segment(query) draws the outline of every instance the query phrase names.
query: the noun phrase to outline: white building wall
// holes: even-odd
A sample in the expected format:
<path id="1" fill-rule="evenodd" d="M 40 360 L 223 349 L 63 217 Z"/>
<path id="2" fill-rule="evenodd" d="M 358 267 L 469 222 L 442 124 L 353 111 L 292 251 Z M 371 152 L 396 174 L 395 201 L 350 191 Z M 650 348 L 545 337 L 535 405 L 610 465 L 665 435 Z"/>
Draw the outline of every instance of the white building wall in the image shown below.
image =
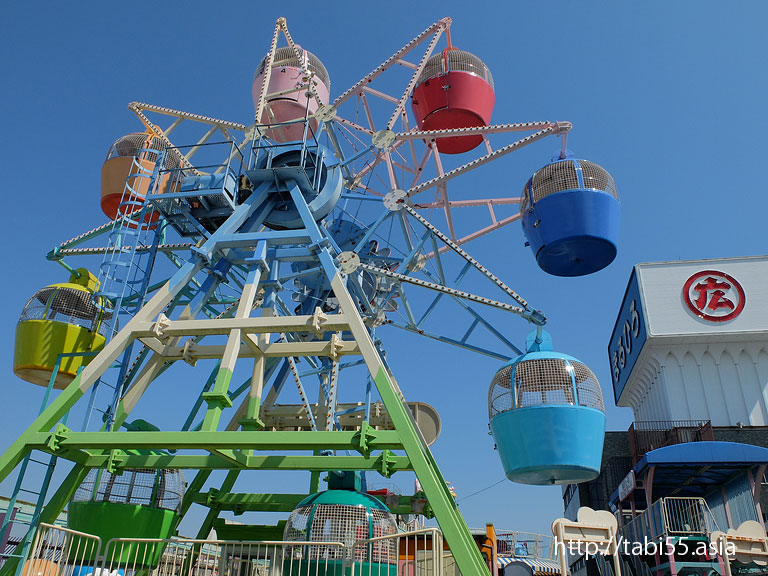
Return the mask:
<path id="1" fill-rule="evenodd" d="M 756 358 L 755 367 L 756 377 L 761 391 L 763 406 L 768 407 L 768 385 L 765 384 L 768 383 L 768 351 L 761 349 L 755 353 L 754 357 Z"/>
<path id="2" fill-rule="evenodd" d="M 729 421 L 729 417 L 727 407 L 724 391 L 720 383 L 720 379 L 717 375 L 717 364 L 713 356 L 709 351 L 705 351 L 701 356 L 699 363 L 701 380 L 707 409 L 707 418 L 711 420 L 713 425 L 718 426 L 726 425 Z"/>
<path id="3" fill-rule="evenodd" d="M 688 345 L 654 346 L 654 353 L 648 355 L 643 363 L 645 377 L 641 387 L 642 393 L 630 398 L 636 421 L 701 420 L 710 420 L 714 426 L 735 426 L 739 424 L 758 426 L 768 425 L 768 343 L 733 342 L 719 345 L 693 343 Z M 647 368 L 656 363 L 659 367 L 655 370 Z"/>
<path id="4" fill-rule="evenodd" d="M 624 296 L 608 349 L 615 395 L 618 405 L 632 407 L 637 421 L 710 420 L 714 426 L 768 426 L 768 290 L 765 285 L 768 278 L 768 256 L 751 257 L 641 264 L 636 266 Z M 723 304 L 729 302 L 730 311 Z"/>
<path id="5" fill-rule="evenodd" d="M 763 393 L 763 388 L 768 382 L 761 384 L 758 377 L 756 364 L 745 350 L 742 350 L 736 361 L 736 367 L 738 374 L 738 379 L 741 383 L 749 416 L 749 422 L 753 425 L 766 425 L 768 422 L 768 414 L 766 410 L 766 405 Z"/>
<path id="6" fill-rule="evenodd" d="M 645 367 L 644 374 L 646 377 L 647 383 L 643 389 L 642 397 L 639 400 L 635 409 L 635 420 L 638 421 L 670 420 L 669 400 L 667 394 L 663 371 L 661 365 L 655 362 L 650 362 Z"/>
<path id="7" fill-rule="evenodd" d="M 699 363 L 691 352 L 687 351 L 683 358 L 681 369 L 681 381 L 685 390 L 686 402 L 686 419 L 710 419 L 709 412 L 709 408 L 702 380 L 700 367 Z"/>
<path id="8" fill-rule="evenodd" d="M 670 420 L 685 420 L 690 419 L 687 404 L 687 398 L 685 392 L 685 387 L 682 381 L 682 375 L 680 361 L 671 351 L 666 356 L 662 364 L 662 371 L 664 375 L 664 382 L 666 386 L 667 395 L 669 399 Z"/>
<path id="9" fill-rule="evenodd" d="M 740 422 L 743 424 L 748 424 L 748 414 L 744 395 L 744 391 L 738 379 L 738 373 L 732 355 L 728 350 L 724 350 L 720 357 L 716 371 L 721 383 L 728 408 L 729 420 L 729 424 L 736 425 Z"/>

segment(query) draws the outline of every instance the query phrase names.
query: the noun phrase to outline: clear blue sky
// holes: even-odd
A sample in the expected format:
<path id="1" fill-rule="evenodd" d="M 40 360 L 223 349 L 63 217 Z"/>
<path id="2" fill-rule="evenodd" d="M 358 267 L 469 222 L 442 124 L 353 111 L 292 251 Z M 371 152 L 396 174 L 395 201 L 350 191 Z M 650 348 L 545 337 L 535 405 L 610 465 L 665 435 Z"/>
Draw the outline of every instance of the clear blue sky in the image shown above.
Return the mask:
<path id="1" fill-rule="evenodd" d="M 134 99 L 250 124 L 253 114 L 250 89 L 254 68 L 267 49 L 276 17 L 285 16 L 295 40 L 318 55 L 331 73 L 334 97 L 440 16 L 453 17 L 453 43 L 482 57 L 496 80 L 495 123 L 567 119 L 575 124 L 568 145 L 578 155 L 602 164 L 615 177 L 624 209 L 619 254 L 612 266 L 588 278 L 555 279 L 538 270 L 517 224 L 469 246 L 470 252 L 548 315 L 556 348 L 586 362 L 602 381 L 610 429 L 627 429 L 632 413 L 613 405 L 606 346 L 632 265 L 638 262 L 765 254 L 765 216 L 768 211 L 762 155 L 768 122 L 763 111 L 768 94 L 765 68 L 767 4 L 762 1 L 724 2 L 682 1 L 672 2 L 333 2 L 291 2 L 278 9 L 261 2 L 66 3 L 7 2 L 0 23 L 2 81 L 0 100 L 5 136 L 0 143 L 5 222 L 5 279 L 0 311 L 0 352 L 5 359 L 0 398 L 5 409 L 0 420 L 0 448 L 5 448 L 35 415 L 43 390 L 16 379 L 12 373 L 13 331 L 24 301 L 43 285 L 64 280 L 63 269 L 43 258 L 54 245 L 104 222 L 98 204 L 100 167 L 109 146 L 117 137 L 141 128 L 125 105 Z M 380 332 L 396 375 L 408 399 L 431 402 L 443 417 L 443 435 L 433 449 L 445 475 L 457 489 L 462 511 L 472 527 L 492 521 L 500 528 L 545 531 L 562 510 L 559 488 L 523 487 L 506 481 L 471 497 L 504 477 L 487 430 L 487 387 L 498 363 L 391 330 Z M 530 174 L 547 161 L 557 144 L 553 139 L 504 160 L 504 170 L 477 170 L 471 184 L 484 196 L 517 196 Z M 504 330 L 522 346 L 527 327 L 514 318 Z"/>

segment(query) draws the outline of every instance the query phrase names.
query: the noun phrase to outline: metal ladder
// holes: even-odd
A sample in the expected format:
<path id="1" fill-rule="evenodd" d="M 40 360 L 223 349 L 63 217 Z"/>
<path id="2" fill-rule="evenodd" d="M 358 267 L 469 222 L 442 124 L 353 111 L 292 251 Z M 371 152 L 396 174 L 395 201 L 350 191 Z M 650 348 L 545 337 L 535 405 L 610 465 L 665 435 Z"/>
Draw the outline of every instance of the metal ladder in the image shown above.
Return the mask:
<path id="1" fill-rule="evenodd" d="M 117 215 L 108 236 L 108 245 L 98 272 L 99 288 L 94 295 L 97 305 L 109 304 L 111 322 L 107 336 L 108 341 L 119 329 L 119 318 L 131 318 L 143 305 L 149 286 L 149 280 L 159 244 L 164 241 L 165 224 L 154 207 L 137 191 L 145 189 L 148 196 L 159 187 L 161 167 L 164 163 L 166 153 L 145 147 L 134 155 L 131 168 L 125 184 Z M 114 417 L 114 410 L 121 396 L 124 381 L 132 363 L 133 346 L 130 346 L 112 368 L 116 373 L 113 383 L 102 378 L 92 388 L 83 428 L 87 430 L 94 412 L 100 413 L 102 421 L 110 428 Z M 99 401 L 98 392 L 108 387 L 111 398 L 105 402 Z M 146 166 L 147 161 L 155 165 L 151 171 Z"/>
<path id="2" fill-rule="evenodd" d="M 100 288 L 95 297 L 103 297 L 113 304 L 114 318 L 121 314 L 134 315 L 143 304 L 158 245 L 164 235 L 164 226 L 153 206 L 148 204 L 137 191 L 146 183 L 149 196 L 160 184 L 160 167 L 165 157 L 163 153 L 150 149 L 142 149 L 133 158 L 132 167 L 126 181 L 116 217 L 108 237 L 108 246 L 99 269 Z M 151 172 L 145 166 L 149 155 L 160 158 Z M 113 321 L 112 333 L 117 332 L 117 325 Z"/>

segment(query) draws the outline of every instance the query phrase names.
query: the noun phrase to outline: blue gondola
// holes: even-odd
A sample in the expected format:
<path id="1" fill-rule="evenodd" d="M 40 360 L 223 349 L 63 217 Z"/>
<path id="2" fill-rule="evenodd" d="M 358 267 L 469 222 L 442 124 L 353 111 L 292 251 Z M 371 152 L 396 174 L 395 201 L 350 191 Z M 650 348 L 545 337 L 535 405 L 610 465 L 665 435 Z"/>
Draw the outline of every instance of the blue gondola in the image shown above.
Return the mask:
<path id="1" fill-rule="evenodd" d="M 589 481 L 599 475 L 605 428 L 605 415 L 600 385 L 591 370 L 573 357 L 552 351 L 551 341 L 545 332 L 540 337 L 530 336 L 527 352 L 504 365 L 495 376 L 489 389 L 489 406 L 490 426 L 507 477 L 514 482 L 540 485 L 574 483 Z"/>
<path id="2" fill-rule="evenodd" d="M 521 208 L 523 230 L 540 267 L 547 273 L 558 276 L 581 276 L 601 270 L 612 262 L 616 257 L 620 215 L 620 204 L 613 178 L 601 166 L 588 161 L 569 158 L 557 159 L 534 173 L 524 187 Z"/>

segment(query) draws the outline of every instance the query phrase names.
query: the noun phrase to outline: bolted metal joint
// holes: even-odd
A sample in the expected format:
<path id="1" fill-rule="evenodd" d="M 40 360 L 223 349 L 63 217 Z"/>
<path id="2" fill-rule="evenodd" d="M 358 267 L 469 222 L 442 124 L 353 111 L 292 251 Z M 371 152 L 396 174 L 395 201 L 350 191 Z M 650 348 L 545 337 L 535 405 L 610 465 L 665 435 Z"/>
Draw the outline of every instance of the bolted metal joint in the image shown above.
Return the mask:
<path id="1" fill-rule="evenodd" d="M 345 251 L 338 255 L 338 261 L 341 273 L 345 275 L 353 274 L 359 268 L 361 263 L 360 258 L 354 251 Z"/>
<path id="2" fill-rule="evenodd" d="M 395 462 L 394 453 L 387 449 L 388 450 L 383 450 L 377 460 L 378 471 L 379 471 L 381 475 L 388 478 L 391 477 L 394 472 L 394 468 Z"/>
<path id="3" fill-rule="evenodd" d="M 383 203 L 386 208 L 391 211 L 398 211 L 404 208 L 408 200 L 408 194 L 406 191 L 399 189 L 393 189 L 384 196 Z"/>
<path id="4" fill-rule="evenodd" d="M 327 321 L 327 315 L 322 311 L 320 307 L 316 307 L 313 313 L 311 322 L 312 330 L 319 339 L 325 331 L 324 325 Z"/>
<path id="5" fill-rule="evenodd" d="M 67 439 L 69 429 L 61 423 L 59 423 L 54 430 L 48 437 L 45 442 L 50 451 L 55 453 L 61 451 L 61 447 L 60 445 L 62 441 Z"/>
<path id="6" fill-rule="evenodd" d="M 189 365 L 194 367 L 197 362 L 196 354 L 197 346 L 194 340 L 188 339 L 185 343 L 183 349 L 182 355 L 182 359 Z"/>
<path id="7" fill-rule="evenodd" d="M 345 344 L 339 334 L 335 333 L 331 335 L 329 349 L 329 355 L 332 360 L 337 361 L 341 353 L 345 346 Z"/>
<path id="8" fill-rule="evenodd" d="M 106 465 L 106 470 L 110 473 L 114 475 L 118 475 L 122 473 L 122 469 L 121 469 L 125 459 L 125 451 L 118 449 L 114 449 L 110 451 L 108 459 Z"/>
<path id="9" fill-rule="evenodd" d="M 546 316 L 542 312 L 538 310 L 532 310 L 529 315 L 531 322 L 539 326 L 542 326 L 546 324 L 547 320 Z"/>
<path id="10" fill-rule="evenodd" d="M 373 428 L 369 426 L 368 420 L 363 420 L 359 431 L 354 435 L 352 440 L 356 447 L 356 450 L 361 454 L 365 456 L 369 456 L 371 451 L 370 442 L 377 437 Z"/>
<path id="11" fill-rule="evenodd" d="M 165 335 L 165 331 L 169 328 L 171 324 L 171 320 L 164 314 L 160 313 L 157 320 L 152 327 L 152 331 L 157 339 L 161 342 L 165 343 L 168 339 L 168 336 Z"/>

